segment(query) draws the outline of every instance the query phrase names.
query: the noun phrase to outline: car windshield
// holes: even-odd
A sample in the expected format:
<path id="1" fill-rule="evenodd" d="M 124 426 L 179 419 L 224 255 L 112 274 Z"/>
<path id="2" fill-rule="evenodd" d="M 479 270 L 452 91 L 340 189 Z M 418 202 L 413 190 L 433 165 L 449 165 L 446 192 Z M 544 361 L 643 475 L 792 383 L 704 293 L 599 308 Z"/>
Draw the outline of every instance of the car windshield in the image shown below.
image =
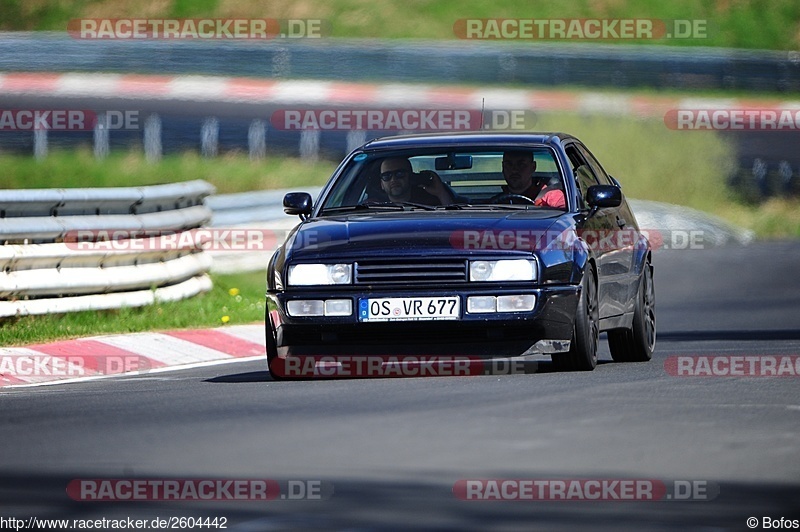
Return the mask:
<path id="1" fill-rule="evenodd" d="M 546 208 L 565 209 L 564 180 L 553 151 L 549 147 L 526 148 L 513 147 L 506 149 L 487 149 L 407 150 L 358 153 L 350 159 L 326 197 L 320 213 L 331 214 L 351 209 L 400 210 L 447 208 Z"/>

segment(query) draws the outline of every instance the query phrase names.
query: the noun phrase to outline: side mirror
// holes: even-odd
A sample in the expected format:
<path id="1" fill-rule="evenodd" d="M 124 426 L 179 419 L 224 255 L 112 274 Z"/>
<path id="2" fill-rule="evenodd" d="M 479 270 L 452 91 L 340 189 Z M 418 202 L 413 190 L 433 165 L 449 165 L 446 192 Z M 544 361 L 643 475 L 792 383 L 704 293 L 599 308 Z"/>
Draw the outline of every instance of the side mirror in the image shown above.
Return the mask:
<path id="1" fill-rule="evenodd" d="M 586 196 L 586 202 L 593 210 L 618 207 L 622 204 L 622 193 L 620 188 L 612 185 L 594 185 L 588 188 Z"/>
<path id="2" fill-rule="evenodd" d="M 289 215 L 299 215 L 303 220 L 312 214 L 312 198 L 310 194 L 303 192 L 293 192 L 285 195 L 283 200 L 284 212 Z"/>

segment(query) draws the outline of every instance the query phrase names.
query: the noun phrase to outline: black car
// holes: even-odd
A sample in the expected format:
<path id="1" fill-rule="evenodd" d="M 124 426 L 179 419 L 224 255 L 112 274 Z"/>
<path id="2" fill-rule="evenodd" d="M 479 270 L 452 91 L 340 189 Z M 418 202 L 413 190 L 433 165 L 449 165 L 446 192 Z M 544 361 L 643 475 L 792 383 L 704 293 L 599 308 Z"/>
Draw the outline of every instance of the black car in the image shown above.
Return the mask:
<path id="1" fill-rule="evenodd" d="M 313 205 L 309 193 L 289 193 L 284 199 L 284 211 L 303 220 L 275 253 L 268 267 L 266 333 L 267 359 L 274 378 L 299 376 L 286 371 L 288 360 L 297 368 L 317 365 L 324 356 L 331 360 L 365 356 L 406 358 L 450 355 L 489 358 L 550 354 L 557 369 L 590 371 L 596 367 L 599 332 L 606 331 L 614 361 L 648 361 L 653 355 L 656 331 L 651 249 L 623 195 L 620 185 L 577 138 L 563 133 L 495 133 L 473 132 L 398 136 L 371 140 L 345 157 Z"/>

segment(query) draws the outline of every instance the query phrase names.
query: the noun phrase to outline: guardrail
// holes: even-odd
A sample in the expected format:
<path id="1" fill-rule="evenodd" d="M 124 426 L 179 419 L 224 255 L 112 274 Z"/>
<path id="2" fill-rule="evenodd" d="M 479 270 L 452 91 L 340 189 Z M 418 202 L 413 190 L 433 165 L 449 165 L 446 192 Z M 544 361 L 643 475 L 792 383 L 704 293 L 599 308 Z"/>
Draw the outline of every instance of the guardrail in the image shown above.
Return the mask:
<path id="1" fill-rule="evenodd" d="M 214 212 L 209 226 L 214 227 L 237 228 L 246 228 L 252 230 L 266 230 L 273 233 L 276 244 L 280 244 L 291 229 L 299 223 L 299 218 L 295 216 L 287 216 L 283 211 L 283 197 L 289 191 L 306 191 L 316 198 L 321 190 L 321 187 L 298 187 L 290 189 L 240 193 L 212 196 L 207 199 L 206 204 Z M 225 273 L 265 270 L 274 249 L 240 251 L 208 251 L 213 259 L 212 272 L 225 274 Z"/>
<path id="2" fill-rule="evenodd" d="M 214 227 L 218 227 L 284 220 L 288 218 L 283 212 L 283 198 L 287 192 L 302 189 L 315 197 L 321 192 L 321 187 L 301 187 L 294 189 L 288 189 L 247 192 L 212 196 L 208 197 L 205 204 L 214 212 L 210 225 Z"/>
<path id="3" fill-rule="evenodd" d="M 214 187 L 203 181 L 145 187 L 45 190 L 0 190 L 0 254 L 0 317 L 146 305 L 158 301 L 180 299 L 211 289 L 211 282 L 207 274 L 213 259 L 202 249 L 188 244 L 152 247 L 136 235 L 180 232 L 200 227 L 210 221 L 213 212 L 204 204 L 205 198 L 214 192 Z M 132 237 L 102 244 L 104 232 L 110 234 L 119 230 Z M 78 238 L 82 232 L 102 241 L 84 247 Z"/>

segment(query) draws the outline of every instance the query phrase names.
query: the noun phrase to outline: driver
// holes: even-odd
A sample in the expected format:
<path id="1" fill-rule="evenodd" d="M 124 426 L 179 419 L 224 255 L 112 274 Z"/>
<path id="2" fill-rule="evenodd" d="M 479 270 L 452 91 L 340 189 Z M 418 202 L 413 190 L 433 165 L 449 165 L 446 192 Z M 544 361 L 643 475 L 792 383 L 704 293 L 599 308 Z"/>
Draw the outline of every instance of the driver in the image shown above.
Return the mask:
<path id="1" fill-rule="evenodd" d="M 428 205 L 447 205 L 454 202 L 454 195 L 444 184 L 439 176 L 433 172 L 423 172 L 424 175 L 430 176 L 430 180 L 427 184 L 415 186 L 412 183 L 412 165 L 408 159 L 401 157 L 392 157 L 382 161 L 380 168 L 381 189 L 388 195 L 390 202 L 410 202 Z"/>
<path id="2" fill-rule="evenodd" d="M 503 153 L 502 170 L 508 186 L 503 186 L 503 192 L 489 201 L 511 194 L 516 194 L 524 196 L 532 200 L 536 206 L 541 206 L 564 209 L 566 205 L 565 195 L 559 182 L 553 183 L 545 177 L 534 177 L 534 172 L 536 168 L 536 163 L 533 157 L 533 153 L 529 151 L 517 150 L 519 151 L 507 151 Z"/>

